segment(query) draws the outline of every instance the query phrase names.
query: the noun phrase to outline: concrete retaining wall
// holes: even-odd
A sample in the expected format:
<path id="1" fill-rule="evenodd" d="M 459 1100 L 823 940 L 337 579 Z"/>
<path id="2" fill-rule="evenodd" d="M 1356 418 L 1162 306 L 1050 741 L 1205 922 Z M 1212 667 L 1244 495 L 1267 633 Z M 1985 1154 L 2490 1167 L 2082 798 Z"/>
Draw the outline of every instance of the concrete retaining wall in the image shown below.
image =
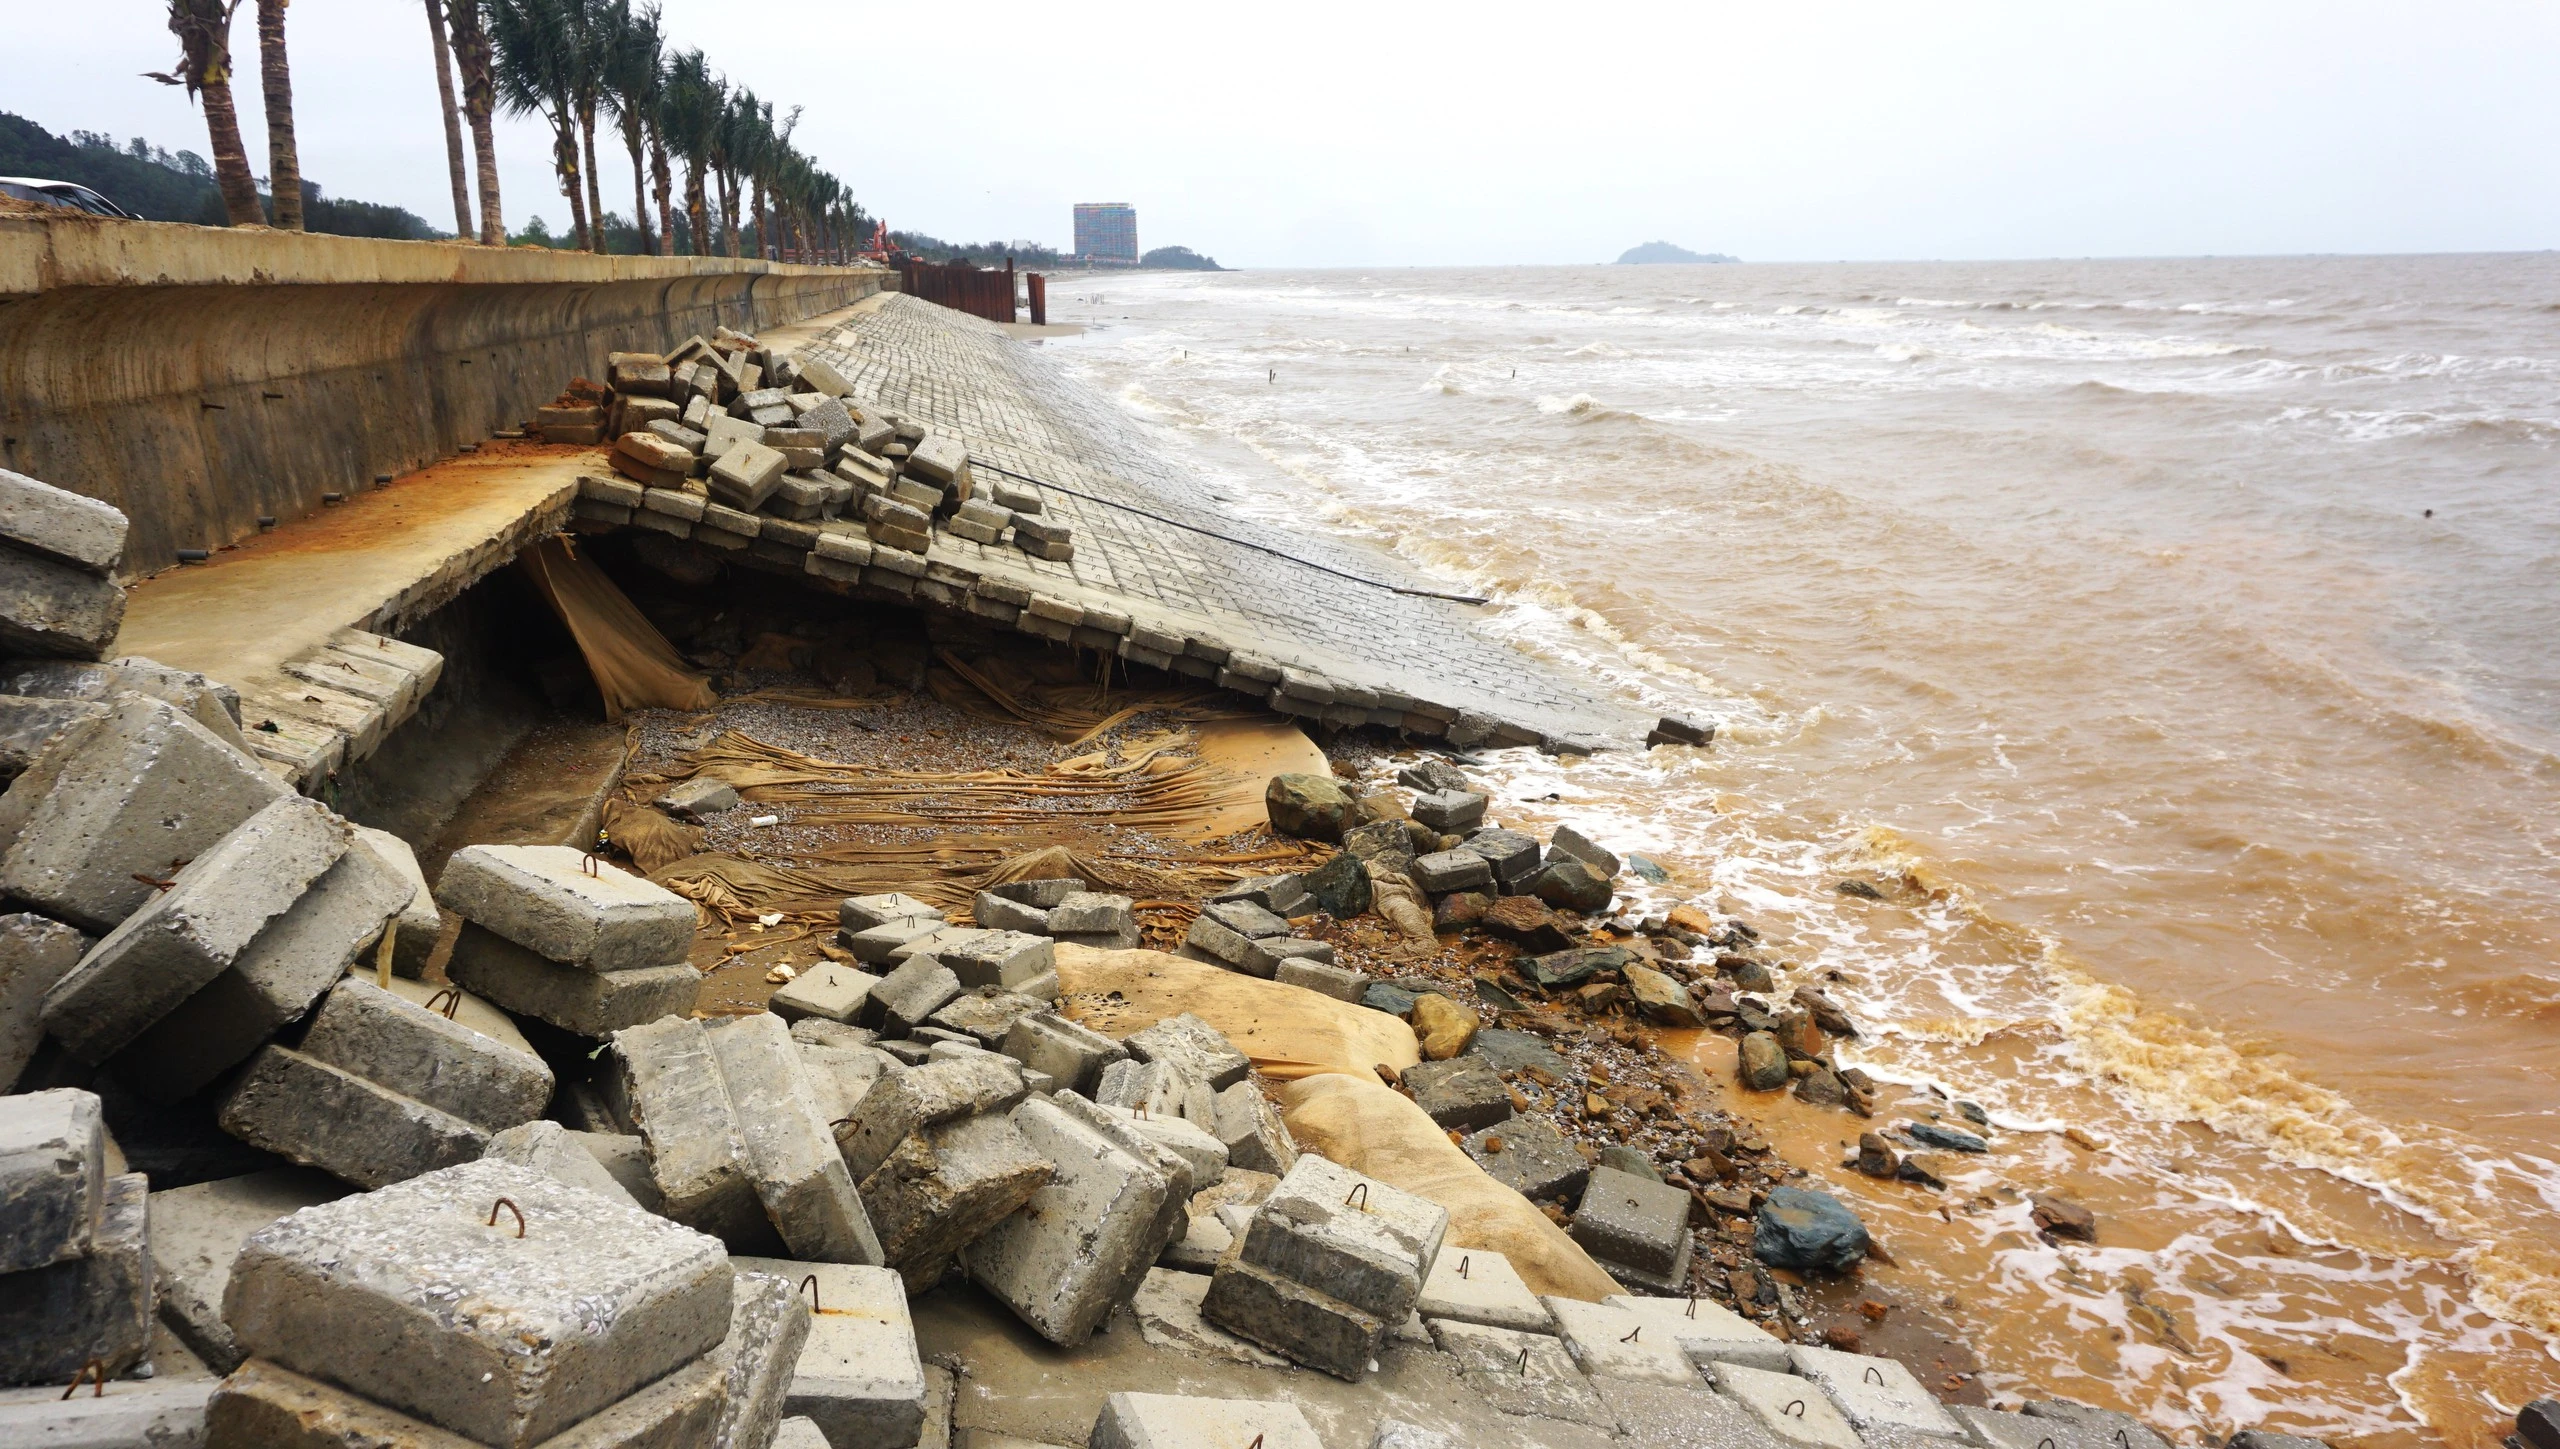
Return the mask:
<path id="1" fill-rule="evenodd" d="M 519 422 L 577 373 L 600 379 L 608 351 L 659 349 L 722 324 L 752 331 L 832 310 L 882 290 L 887 272 L 707 258 L 614 257 L 112 221 L 69 215 L 0 217 L 0 465 L 118 505 L 132 521 L 127 570 L 140 574 L 173 563 L 178 547 L 217 548 L 255 531 L 259 515 L 292 518 L 320 507 L 323 493 L 367 488 L 376 474 L 406 472 Z"/>

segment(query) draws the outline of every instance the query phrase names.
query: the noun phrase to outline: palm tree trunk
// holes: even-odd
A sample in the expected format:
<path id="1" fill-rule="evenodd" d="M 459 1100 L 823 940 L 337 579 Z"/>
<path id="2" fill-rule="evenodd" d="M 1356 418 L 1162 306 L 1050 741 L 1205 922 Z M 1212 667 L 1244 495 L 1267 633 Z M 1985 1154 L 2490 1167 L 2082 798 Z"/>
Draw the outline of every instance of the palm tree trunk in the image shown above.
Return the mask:
<path id="1" fill-rule="evenodd" d="M 595 148 L 596 106 L 593 101 L 586 101 L 579 108 L 578 121 L 583 144 L 585 191 L 592 230 L 590 250 L 601 255 L 609 248 L 604 235 L 604 209 L 601 202 L 600 177 Z"/>
<path id="2" fill-rule="evenodd" d="M 637 116 L 627 115 L 622 118 L 621 126 L 633 171 L 635 207 L 633 222 L 637 237 L 636 254 L 647 256 L 655 250 L 650 232 L 646 191 L 646 177 L 641 126 Z"/>
<path id="3" fill-rule="evenodd" d="M 756 256 L 761 259 L 773 253 L 777 244 L 768 214 L 766 190 L 762 177 L 758 175 L 753 184 L 752 215 L 756 229 Z"/>
<path id="4" fill-rule="evenodd" d="M 202 83 L 202 97 L 216 174 L 230 226 L 257 226 L 266 224 L 265 212 L 259 202 L 254 176 L 248 167 L 227 72 L 210 72 Z"/>
<path id="5" fill-rule="evenodd" d="M 573 249 L 591 250 L 585 200 L 581 182 L 578 144 L 574 121 L 564 105 L 555 121 L 555 167 L 559 182 L 571 214 Z"/>
<path id="6" fill-rule="evenodd" d="M 455 237 L 467 241 L 473 236 L 469 186 L 464 167 L 460 122 L 452 80 L 450 55 L 441 0 L 423 0 L 430 27 L 449 166 L 449 175 L 456 219 Z"/>
<path id="7" fill-rule="evenodd" d="M 668 155 L 661 130 L 653 123 L 649 129 L 649 143 L 652 180 L 659 222 L 657 255 L 670 257 L 674 255 L 674 242 L 672 200 L 672 180 Z"/>
<path id="8" fill-rule="evenodd" d="M 463 87 L 463 109 L 472 135 L 480 206 L 480 239 L 483 244 L 502 247 L 508 245 L 503 216 L 492 121 L 496 98 L 491 47 L 476 0 L 455 0 L 448 10 L 454 56 Z"/>
<path id="9" fill-rule="evenodd" d="M 724 174 L 720 179 L 721 199 L 726 254 L 734 260 L 742 257 L 742 245 L 739 224 L 740 190 L 736 176 Z"/>
<path id="10" fill-rule="evenodd" d="M 703 166 L 698 161 L 688 163 L 686 194 L 689 231 L 688 242 L 690 255 L 710 256 L 708 237 L 708 207 Z"/>
<path id="11" fill-rule="evenodd" d="M 257 0 L 262 82 L 270 156 L 270 182 L 275 208 L 275 227 L 289 231 L 304 231 L 303 208 L 285 31 L 285 13 L 289 0 Z"/>

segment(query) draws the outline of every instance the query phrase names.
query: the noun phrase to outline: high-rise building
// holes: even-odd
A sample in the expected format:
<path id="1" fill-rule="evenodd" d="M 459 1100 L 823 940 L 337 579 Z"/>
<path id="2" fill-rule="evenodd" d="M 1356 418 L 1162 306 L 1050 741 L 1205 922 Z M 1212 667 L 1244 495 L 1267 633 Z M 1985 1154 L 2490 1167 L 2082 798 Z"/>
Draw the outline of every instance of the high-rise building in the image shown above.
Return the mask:
<path id="1" fill-rule="evenodd" d="M 1074 208 L 1074 247 L 1078 258 L 1090 264 L 1111 265 L 1136 265 L 1140 258 L 1134 206 L 1124 203 L 1077 203 Z"/>

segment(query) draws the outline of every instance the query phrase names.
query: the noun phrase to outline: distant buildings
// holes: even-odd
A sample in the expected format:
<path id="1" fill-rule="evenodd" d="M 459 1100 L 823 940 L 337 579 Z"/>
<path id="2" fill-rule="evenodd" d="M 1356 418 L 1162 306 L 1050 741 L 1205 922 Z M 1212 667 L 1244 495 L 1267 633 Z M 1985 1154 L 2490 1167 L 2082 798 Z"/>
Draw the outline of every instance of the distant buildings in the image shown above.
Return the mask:
<path id="1" fill-rule="evenodd" d="M 1079 260 L 1091 265 L 1137 265 L 1140 259 L 1134 207 L 1125 203 L 1079 203 L 1074 206 L 1074 250 Z"/>

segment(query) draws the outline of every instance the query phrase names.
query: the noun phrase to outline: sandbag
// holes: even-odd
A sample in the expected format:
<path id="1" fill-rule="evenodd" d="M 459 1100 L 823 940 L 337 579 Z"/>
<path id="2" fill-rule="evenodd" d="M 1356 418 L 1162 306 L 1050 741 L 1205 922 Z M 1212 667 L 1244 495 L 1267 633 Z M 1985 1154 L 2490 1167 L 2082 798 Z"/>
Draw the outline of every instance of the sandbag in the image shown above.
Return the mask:
<path id="1" fill-rule="evenodd" d="M 1303 988 L 1240 974 L 1215 965 L 1148 950 L 1109 951 L 1060 942 L 1055 951 L 1067 1016 L 1115 1040 L 1187 1011 L 1221 1031 L 1266 1074 L 1283 1081 L 1321 1073 L 1352 1073 L 1376 1080 L 1375 1067 L 1382 1063 L 1399 1072 L 1420 1062 L 1419 1048 L 1410 1028 L 1400 1019 Z"/>
<path id="2" fill-rule="evenodd" d="M 599 568 L 576 553 L 563 538 L 546 538 L 517 556 L 522 569 L 570 631 L 589 668 L 603 700 L 608 720 L 618 720 L 629 710 L 654 707 L 681 710 L 708 710 L 718 702 L 706 678 L 693 670 L 657 628 Z"/>
<path id="3" fill-rule="evenodd" d="M 1562 1230 L 1519 1193 L 1486 1175 L 1418 1105 L 1369 1075 L 1309 1075 L 1280 1089 L 1283 1118 L 1301 1148 L 1442 1206 L 1451 1218 L 1444 1251 L 1470 1247 L 1503 1253 L 1533 1292 L 1593 1301 L 1624 1290 Z"/>

